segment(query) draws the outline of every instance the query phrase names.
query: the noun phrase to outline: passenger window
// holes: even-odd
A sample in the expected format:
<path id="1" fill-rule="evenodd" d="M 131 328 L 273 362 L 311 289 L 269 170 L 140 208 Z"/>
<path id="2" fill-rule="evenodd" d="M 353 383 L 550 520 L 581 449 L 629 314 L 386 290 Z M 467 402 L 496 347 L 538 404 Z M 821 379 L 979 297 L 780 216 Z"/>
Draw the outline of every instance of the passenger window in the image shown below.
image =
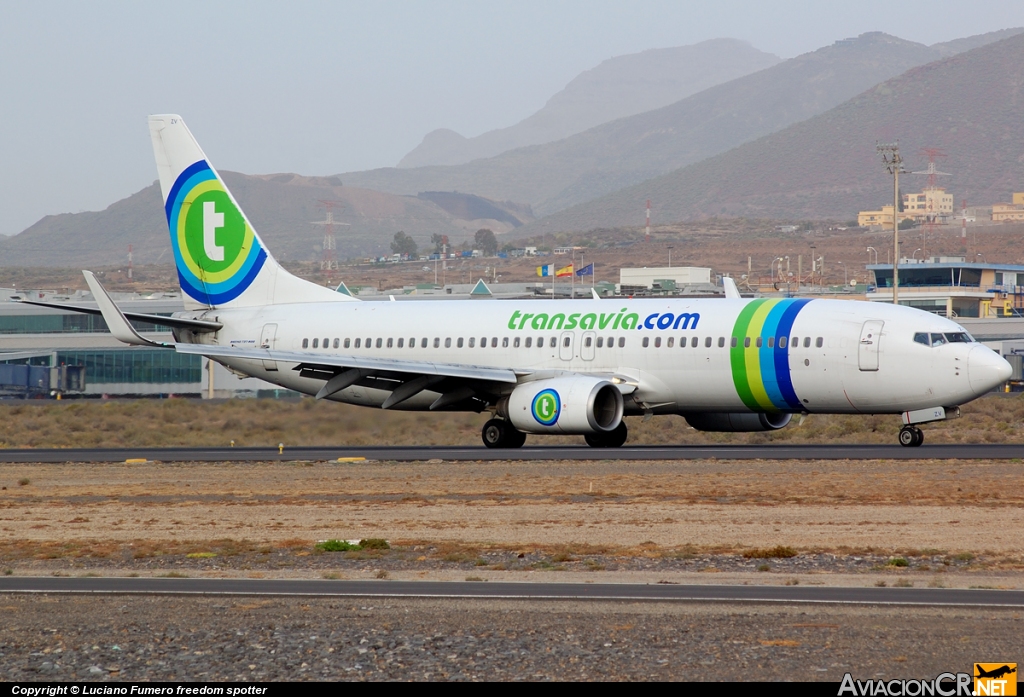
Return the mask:
<path id="1" fill-rule="evenodd" d="M 428 344 L 428 339 L 424 337 L 424 338 L 421 339 L 421 348 L 427 348 Z M 435 339 L 434 344 L 435 348 L 437 347 L 438 343 L 438 339 Z"/>
<path id="2" fill-rule="evenodd" d="M 309 342 L 308 338 L 304 338 L 302 341 L 302 348 L 308 348 L 309 344 Z"/>
<path id="3" fill-rule="evenodd" d="M 932 346 L 938 346 L 947 343 L 945 337 L 941 334 L 936 333 L 932 333 L 931 338 Z"/>
<path id="4" fill-rule="evenodd" d="M 625 339 L 624 337 L 620 337 L 618 341 L 618 346 L 619 348 L 623 348 L 625 344 Z"/>
<path id="5" fill-rule="evenodd" d="M 468 344 L 469 348 L 474 348 L 475 344 L 475 337 L 471 337 L 469 338 L 469 342 Z M 461 338 L 460 340 L 460 348 L 461 346 Z"/>
<path id="6" fill-rule="evenodd" d="M 614 337 L 608 337 L 606 343 L 608 348 L 613 348 L 615 345 L 615 341 Z"/>
<path id="7" fill-rule="evenodd" d="M 642 347 L 646 349 L 649 345 L 649 339 L 648 337 L 644 337 L 642 341 Z"/>
<path id="8" fill-rule="evenodd" d="M 718 340 L 718 347 L 722 349 L 725 345 L 725 338 L 723 337 L 719 337 Z"/>
<path id="9" fill-rule="evenodd" d="M 416 339 L 414 338 L 410 338 L 409 341 L 409 347 L 411 348 L 415 348 L 416 346 Z"/>
<path id="10" fill-rule="evenodd" d="M 366 338 L 365 343 L 365 348 L 370 349 L 372 346 L 372 339 L 370 338 Z"/>
<path id="11" fill-rule="evenodd" d="M 712 345 L 712 337 L 706 337 L 705 340 L 705 347 L 710 348 Z"/>
<path id="12" fill-rule="evenodd" d="M 797 337 L 793 337 L 791 343 L 791 347 L 794 348 L 799 348 L 800 342 L 799 338 Z"/>
<path id="13" fill-rule="evenodd" d="M 333 341 L 333 347 L 334 349 L 338 349 L 339 347 L 339 340 L 340 339 L 336 338 Z"/>
<path id="14" fill-rule="evenodd" d="M 774 336 L 770 336 L 767 340 L 767 344 L 768 348 L 774 348 Z"/>
<path id="15" fill-rule="evenodd" d="M 521 342 L 520 337 L 515 337 L 513 340 L 513 348 L 519 348 Z"/>
<path id="16" fill-rule="evenodd" d="M 344 348 L 346 349 L 350 348 L 351 344 L 351 340 L 347 337 L 344 341 Z"/>
<path id="17" fill-rule="evenodd" d="M 733 336 L 731 339 L 730 346 L 732 348 L 736 348 L 738 345 L 738 337 Z"/>
<path id="18" fill-rule="evenodd" d="M 451 346 L 451 338 L 446 338 L 444 344 L 445 342 L 445 348 L 450 348 Z"/>
<path id="19" fill-rule="evenodd" d="M 440 339 L 435 337 L 434 342 L 433 340 L 433 345 L 434 349 L 439 348 L 440 340 Z M 424 338 L 424 342 L 426 341 Z"/>
<path id="20" fill-rule="evenodd" d="M 557 338 L 555 337 L 551 337 L 549 343 L 550 348 L 555 348 L 557 345 Z"/>
<path id="21" fill-rule="evenodd" d="M 567 347 L 570 346 L 571 340 L 571 338 L 567 336 L 563 340 L 563 346 Z"/>
<path id="22" fill-rule="evenodd" d="M 404 348 L 404 338 L 399 338 L 397 344 L 397 348 Z"/>
<path id="23" fill-rule="evenodd" d="M 496 348 L 498 339 L 497 337 L 493 337 L 491 341 L 491 346 L 492 348 Z M 504 341 L 504 346 L 508 347 L 507 346 L 507 338 L 505 338 Z"/>
<path id="24" fill-rule="evenodd" d="M 787 337 L 783 336 L 779 338 L 779 342 L 778 345 L 780 349 L 785 349 L 787 345 Z"/>
<path id="25" fill-rule="evenodd" d="M 805 337 L 803 343 L 803 347 L 805 348 L 809 348 L 810 346 L 811 341 L 811 337 Z"/>
<path id="26" fill-rule="evenodd" d="M 660 347 L 661 345 L 661 337 L 656 337 L 655 340 L 655 344 L 654 342 L 655 347 Z"/>
<path id="27" fill-rule="evenodd" d="M 750 337 L 745 337 L 744 340 L 744 348 L 750 348 L 751 342 L 751 341 Z"/>
<path id="28" fill-rule="evenodd" d="M 525 348 L 531 348 L 532 346 L 532 337 L 526 337 L 525 344 Z"/>
<path id="29" fill-rule="evenodd" d="M 502 347 L 504 348 L 508 348 L 509 346 L 509 338 L 507 337 L 503 337 L 502 340 Z"/>
<path id="30" fill-rule="evenodd" d="M 388 337 L 390 338 L 387 339 L 387 343 L 386 345 L 388 349 L 393 348 L 393 338 Z"/>
<path id="31" fill-rule="evenodd" d="M 762 337 L 758 336 L 760 337 L 756 337 L 755 344 L 757 348 L 763 347 L 762 346 Z"/>
<path id="32" fill-rule="evenodd" d="M 315 338 L 313 339 L 312 348 L 318 348 L 319 343 L 319 339 L 317 338 Z"/>
<path id="33" fill-rule="evenodd" d="M 696 337 L 692 337 L 691 342 L 691 347 L 696 348 L 698 345 L 698 337 L 694 336 Z"/>
<path id="34" fill-rule="evenodd" d="M 457 339 L 457 348 L 462 348 L 464 345 L 464 339 L 460 337 L 460 338 Z"/>
<path id="35" fill-rule="evenodd" d="M 382 338 L 377 338 L 376 341 L 376 348 L 382 348 Z"/>
<path id="36" fill-rule="evenodd" d="M 823 346 L 823 337 L 818 337 L 815 342 L 815 346 L 818 348 L 822 348 Z"/>
<path id="37" fill-rule="evenodd" d="M 592 346 L 592 338 L 588 336 L 584 340 L 584 347 L 589 348 Z"/>
<path id="38" fill-rule="evenodd" d="M 603 337 L 597 337 L 596 346 L 598 348 L 603 348 L 603 345 L 604 341 Z"/>
<path id="39" fill-rule="evenodd" d="M 357 349 L 361 347 L 361 339 L 359 338 L 358 337 L 355 341 L 354 347 Z"/>
<path id="40" fill-rule="evenodd" d="M 667 348 L 672 348 L 674 345 L 674 337 L 669 337 L 667 340 L 667 345 L 666 343 Z"/>
<path id="41" fill-rule="evenodd" d="M 324 338 L 322 345 L 323 348 L 325 349 L 329 348 L 329 338 Z"/>
<path id="42" fill-rule="evenodd" d="M 930 346 L 930 342 L 928 333 L 915 333 L 914 337 L 914 341 L 925 346 Z"/>

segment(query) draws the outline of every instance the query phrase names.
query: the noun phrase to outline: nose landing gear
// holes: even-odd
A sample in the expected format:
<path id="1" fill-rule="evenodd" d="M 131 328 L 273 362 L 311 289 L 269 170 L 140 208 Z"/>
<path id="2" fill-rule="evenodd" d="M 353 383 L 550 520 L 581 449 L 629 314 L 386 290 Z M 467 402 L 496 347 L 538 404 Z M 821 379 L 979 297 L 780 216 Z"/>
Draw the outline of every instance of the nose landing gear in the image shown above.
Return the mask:
<path id="1" fill-rule="evenodd" d="M 906 425 L 899 431 L 899 441 L 902 446 L 907 447 L 917 447 L 923 444 L 924 440 L 924 435 L 921 429 L 912 425 Z"/>

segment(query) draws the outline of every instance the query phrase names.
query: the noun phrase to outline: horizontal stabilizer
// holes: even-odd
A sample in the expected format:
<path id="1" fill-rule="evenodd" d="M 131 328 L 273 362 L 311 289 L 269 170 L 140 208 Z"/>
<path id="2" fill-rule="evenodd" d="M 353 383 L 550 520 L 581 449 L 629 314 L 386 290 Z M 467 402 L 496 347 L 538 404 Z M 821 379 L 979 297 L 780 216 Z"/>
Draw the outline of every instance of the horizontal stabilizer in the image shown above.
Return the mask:
<path id="1" fill-rule="evenodd" d="M 100 311 L 112 335 L 119 340 L 127 344 L 136 345 L 162 347 L 169 347 L 170 344 L 152 341 L 141 336 L 131 325 L 101 285 L 92 272 L 83 269 L 83 274 L 90 289 L 99 306 Z"/>
<path id="2" fill-rule="evenodd" d="M 219 331 L 223 325 L 218 322 L 203 320 L 170 317 L 159 315 L 141 313 L 121 312 L 129 321 L 140 321 L 169 327 L 189 330 L 195 333 L 207 333 Z M 20 300 L 21 303 L 97 316 L 101 316 L 102 312 L 97 308 L 86 307 L 77 305 L 29 300 Z"/>

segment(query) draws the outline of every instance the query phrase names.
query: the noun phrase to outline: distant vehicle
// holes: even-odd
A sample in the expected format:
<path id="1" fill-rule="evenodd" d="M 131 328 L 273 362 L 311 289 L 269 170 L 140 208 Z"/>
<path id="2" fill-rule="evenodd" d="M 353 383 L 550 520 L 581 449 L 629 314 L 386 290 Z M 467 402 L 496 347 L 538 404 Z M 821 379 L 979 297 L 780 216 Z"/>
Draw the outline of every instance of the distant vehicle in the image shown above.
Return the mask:
<path id="1" fill-rule="evenodd" d="M 132 316 L 172 327 L 175 341 L 165 344 L 140 336 L 89 271 L 83 273 L 113 336 L 128 344 L 162 347 L 219 361 L 237 372 L 320 398 L 385 409 L 490 412 L 481 436 L 487 447 L 521 447 L 529 434 L 581 434 L 592 447 L 619 447 L 628 439 L 623 415 L 681 415 L 696 429 L 710 431 L 771 431 L 785 427 L 796 413 L 902 414 L 901 445 L 919 446 L 925 438 L 917 424 L 942 420 L 1011 377 L 1011 365 L 949 319 L 909 307 L 850 300 L 794 298 L 742 299 L 732 278 L 723 279 L 727 299 L 499 300 L 368 303 L 294 276 L 276 262 L 179 116 L 162 114 L 148 119 L 185 310 L 170 317 Z M 35 301 L 43 306 L 72 307 Z"/>

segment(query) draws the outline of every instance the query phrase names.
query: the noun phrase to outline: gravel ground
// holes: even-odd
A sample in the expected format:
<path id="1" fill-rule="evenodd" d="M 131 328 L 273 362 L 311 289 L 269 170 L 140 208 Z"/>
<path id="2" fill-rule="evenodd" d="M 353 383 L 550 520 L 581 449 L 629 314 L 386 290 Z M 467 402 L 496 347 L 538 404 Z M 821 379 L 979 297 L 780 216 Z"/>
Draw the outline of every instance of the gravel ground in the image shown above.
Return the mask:
<path id="1" fill-rule="evenodd" d="M 0 672 L 7 681 L 46 680 L 238 680 L 822 680 L 838 682 L 847 670 L 859 679 L 933 676 L 944 671 L 969 671 L 974 661 L 1016 660 L 1022 649 L 1019 611 L 922 608 L 783 606 L 673 603 L 535 602 L 453 600 L 338 600 L 287 598 L 96 597 L 0 595 Z"/>

